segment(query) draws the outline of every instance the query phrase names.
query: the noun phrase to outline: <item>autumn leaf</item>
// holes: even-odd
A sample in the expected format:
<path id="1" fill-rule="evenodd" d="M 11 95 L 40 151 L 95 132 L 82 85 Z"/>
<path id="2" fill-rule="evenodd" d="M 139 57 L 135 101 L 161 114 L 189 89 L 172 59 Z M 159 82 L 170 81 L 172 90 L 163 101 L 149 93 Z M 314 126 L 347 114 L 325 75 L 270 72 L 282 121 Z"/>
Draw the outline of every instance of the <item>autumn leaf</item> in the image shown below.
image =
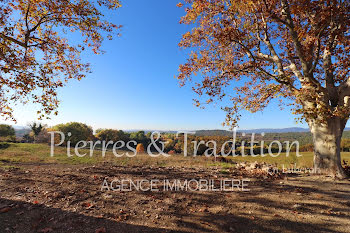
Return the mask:
<path id="1" fill-rule="evenodd" d="M 5 207 L 0 209 L 0 213 L 5 213 L 11 210 L 13 208 L 9 207 Z"/>
<path id="2" fill-rule="evenodd" d="M 252 1 L 232 0 L 228 1 L 218 0 L 183 0 L 185 14 L 179 23 L 191 25 L 191 30 L 183 34 L 179 47 L 191 50 L 186 62 L 179 66 L 179 73 L 177 77 L 181 86 L 189 84 L 198 96 L 194 102 L 197 107 L 202 107 L 208 104 L 222 102 L 226 104 L 221 108 L 227 113 L 225 125 L 235 127 L 241 118 L 241 113 L 245 111 L 255 113 L 263 110 L 272 102 L 276 102 L 282 107 L 290 108 L 300 122 L 305 120 L 310 127 L 315 142 L 321 142 L 315 145 L 315 166 L 319 173 L 328 173 L 339 178 L 345 178 L 346 174 L 341 165 L 340 156 L 340 139 L 350 115 L 350 19 L 349 15 L 350 1 L 274 0 L 266 1 L 260 0 Z M 324 138 L 334 138 L 326 143 Z"/>
<path id="3" fill-rule="evenodd" d="M 30 101 L 39 106 L 38 117 L 42 118 L 52 113 L 57 114 L 56 110 L 59 104 L 57 89 L 64 86 L 71 79 L 81 80 L 89 71 L 89 64 L 81 62 L 80 56 L 84 49 L 88 47 L 97 54 L 102 52 L 100 48 L 104 37 L 111 39 L 120 27 L 104 19 L 102 11 L 106 8 L 110 10 L 115 10 L 121 6 L 118 0 L 89 1 L 81 0 L 74 1 L 20 0 L 6 0 L 0 7 L 0 58 L 1 62 L 0 69 L 1 80 L 0 97 L 0 114 L 6 118 L 14 120 L 12 106 L 19 102 L 26 103 Z M 79 32 L 81 40 L 71 39 L 71 33 Z"/>
<path id="4" fill-rule="evenodd" d="M 44 228 L 38 231 L 38 232 L 42 233 L 46 233 L 54 231 L 52 230 L 54 229 L 47 227 L 49 228 Z"/>
<path id="5" fill-rule="evenodd" d="M 180 8 L 184 5 L 180 2 L 180 4 L 179 2 L 176 6 Z"/>
<path id="6" fill-rule="evenodd" d="M 102 227 L 97 229 L 96 228 L 95 233 L 106 233 L 106 231 L 105 227 Z"/>

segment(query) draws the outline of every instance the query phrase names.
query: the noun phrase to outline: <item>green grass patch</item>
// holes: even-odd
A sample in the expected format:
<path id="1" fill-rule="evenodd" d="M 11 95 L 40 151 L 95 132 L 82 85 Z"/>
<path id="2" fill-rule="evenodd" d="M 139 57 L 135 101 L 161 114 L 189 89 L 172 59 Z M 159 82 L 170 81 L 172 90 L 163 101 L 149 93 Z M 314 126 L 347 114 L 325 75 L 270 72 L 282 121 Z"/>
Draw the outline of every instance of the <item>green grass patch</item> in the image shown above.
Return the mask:
<path id="1" fill-rule="evenodd" d="M 9 166 L 15 166 L 22 163 L 29 164 L 37 163 L 62 164 L 86 164 L 90 165 L 106 161 L 111 162 L 117 165 L 128 166 L 181 166 L 190 167 L 201 166 L 210 167 L 214 166 L 223 169 L 223 171 L 227 170 L 235 166 L 233 163 L 214 162 L 212 158 L 208 158 L 204 156 L 191 157 L 191 156 L 184 157 L 183 155 L 172 155 L 169 157 L 160 156 L 160 157 L 153 158 L 145 154 L 141 154 L 131 158 L 124 156 L 118 158 L 114 156 L 112 152 L 107 152 L 104 158 L 102 156 L 102 151 L 96 150 L 91 158 L 89 154 L 89 150 L 83 149 L 79 150 L 80 155 L 86 153 L 85 157 L 79 157 L 75 155 L 74 150 L 69 151 L 74 156 L 68 157 L 67 154 L 67 148 L 61 147 L 55 147 L 55 152 L 53 157 L 50 156 L 50 146 L 46 144 L 14 143 L 8 143 L 9 147 L 0 150 L 0 167 Z M 246 156 L 226 157 L 235 162 L 257 162 L 261 163 L 276 164 L 280 169 L 282 166 L 289 167 L 295 164 L 299 167 L 312 167 L 313 163 L 313 152 L 301 152 L 302 157 L 297 157 L 295 153 L 290 153 L 288 157 L 284 152 L 276 158 L 269 155 L 253 157 L 251 156 Z M 342 155 L 342 159 L 350 161 L 350 152 L 344 152 Z"/>

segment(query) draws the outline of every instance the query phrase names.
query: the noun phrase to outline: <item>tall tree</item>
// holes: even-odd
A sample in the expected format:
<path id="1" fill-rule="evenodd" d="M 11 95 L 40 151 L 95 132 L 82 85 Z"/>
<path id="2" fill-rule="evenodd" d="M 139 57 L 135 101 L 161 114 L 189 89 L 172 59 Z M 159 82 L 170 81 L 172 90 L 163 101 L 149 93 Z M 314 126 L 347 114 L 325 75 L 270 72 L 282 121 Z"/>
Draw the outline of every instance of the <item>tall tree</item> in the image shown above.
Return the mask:
<path id="1" fill-rule="evenodd" d="M 15 136 L 15 130 L 11 125 L 1 124 L 0 125 L 0 137 Z"/>
<path id="2" fill-rule="evenodd" d="M 227 111 L 227 124 L 236 124 L 240 117 L 241 110 L 256 112 L 261 110 L 267 106 L 271 100 L 276 99 L 287 105 L 292 106 L 293 113 L 297 114 L 308 123 L 313 136 L 314 146 L 314 167 L 315 171 L 334 175 L 341 178 L 346 177 L 341 165 L 340 148 L 341 137 L 350 113 L 350 86 L 349 69 L 350 37 L 349 33 L 350 23 L 350 2 L 339 0 L 217 0 L 186 0 L 177 6 L 186 6 L 186 14 L 180 22 L 187 24 L 194 24 L 192 31 L 184 34 L 179 46 L 194 49 L 186 63 L 180 66 L 180 73 L 178 77 L 182 85 L 190 81 L 195 81 L 193 88 L 197 94 L 208 97 L 206 103 L 222 99 L 229 95 L 234 105 L 223 108 Z M 202 73 L 202 78 L 191 79 L 198 73 Z M 197 105 L 202 105 L 200 101 L 196 99 Z"/>
<path id="3" fill-rule="evenodd" d="M 62 87 L 69 79 L 82 79 L 89 70 L 89 65 L 81 61 L 79 54 L 89 46 L 95 54 L 101 52 L 100 47 L 104 37 L 112 38 L 112 34 L 120 27 L 105 20 L 102 10 L 106 8 L 112 10 L 120 7 L 119 0 L 98 0 L 94 1 L 82 0 L 0 0 L 0 115 L 14 120 L 11 107 L 18 101 L 26 103 L 31 101 L 40 105 L 39 118 L 46 116 L 52 113 L 57 114 L 56 109 L 58 105 L 57 94 L 57 88 Z"/>
<path id="4" fill-rule="evenodd" d="M 94 138 L 93 131 L 92 127 L 80 122 L 68 122 L 70 123 L 63 124 L 59 124 L 48 130 L 51 131 L 58 131 L 62 132 L 65 136 L 65 142 L 66 144 L 69 140 L 71 144 L 71 145 L 75 145 L 80 141 L 86 141 L 93 140 Z M 71 135 L 70 136 L 67 134 L 71 133 Z M 59 138 L 58 141 L 60 140 Z"/>
<path id="5" fill-rule="evenodd" d="M 39 134 L 45 129 L 45 125 L 43 125 L 39 122 L 40 123 L 34 122 L 33 122 L 29 124 L 29 126 L 32 132 L 34 137 L 34 141 L 35 141 Z"/>

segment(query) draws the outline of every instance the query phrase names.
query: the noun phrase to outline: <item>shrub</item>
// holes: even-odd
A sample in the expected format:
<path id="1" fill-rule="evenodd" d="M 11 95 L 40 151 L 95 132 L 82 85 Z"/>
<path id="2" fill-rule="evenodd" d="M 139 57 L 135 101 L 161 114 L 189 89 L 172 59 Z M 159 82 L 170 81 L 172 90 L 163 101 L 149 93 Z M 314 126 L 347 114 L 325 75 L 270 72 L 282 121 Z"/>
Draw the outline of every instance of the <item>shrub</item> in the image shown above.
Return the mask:
<path id="1" fill-rule="evenodd" d="M 33 135 L 34 133 L 34 138 L 39 135 L 41 131 L 46 127 L 40 123 L 35 122 L 31 122 L 33 123 L 29 124 L 30 129 L 31 128 Z"/>
<path id="2" fill-rule="evenodd" d="M 175 150 L 171 150 L 167 153 L 170 155 L 172 155 L 176 154 Z"/>
<path id="3" fill-rule="evenodd" d="M 299 151 L 302 152 L 313 152 L 314 146 L 313 144 L 307 144 L 302 146 L 301 146 Z"/>
<path id="4" fill-rule="evenodd" d="M 139 143 L 136 148 L 137 153 L 144 153 L 145 152 L 144 145 L 141 143 Z"/>
<path id="5" fill-rule="evenodd" d="M 176 143 L 175 140 L 170 139 L 169 138 L 166 142 L 164 150 L 164 152 L 167 152 L 174 151 L 175 153 L 174 149 L 175 151 L 175 147 Z"/>
<path id="6" fill-rule="evenodd" d="M 26 134 L 24 135 L 23 136 L 21 142 L 24 143 L 33 143 L 34 141 L 34 139 L 32 135 L 30 134 Z"/>
<path id="7" fill-rule="evenodd" d="M 121 140 L 122 141 L 128 141 L 128 135 L 124 133 L 125 132 L 121 130 L 107 129 L 100 129 L 95 132 L 97 132 L 96 136 L 99 140 L 104 141 L 111 141 L 116 142 Z"/>
<path id="8" fill-rule="evenodd" d="M 347 139 L 345 138 L 341 140 L 341 151 L 345 152 L 349 152 L 350 150 L 350 139 Z"/>
<path id="9" fill-rule="evenodd" d="M 46 129 L 42 129 L 36 137 L 35 135 L 35 142 L 38 143 L 50 143 L 51 135 L 49 134 L 48 133 Z"/>
<path id="10" fill-rule="evenodd" d="M 73 146 L 77 144 L 80 141 L 87 141 L 92 140 L 94 139 L 92 127 L 88 126 L 85 124 L 77 122 L 71 122 L 69 123 L 56 125 L 49 131 L 60 131 L 64 133 L 65 137 L 65 142 L 66 144 L 69 139 Z M 71 134 L 70 138 L 68 135 L 69 131 Z"/>
<path id="11" fill-rule="evenodd" d="M 7 136 L 5 137 L 0 137 L 0 142 L 16 142 L 16 136 Z"/>
<path id="12" fill-rule="evenodd" d="M 9 142 L 14 142 L 16 141 L 16 137 L 14 128 L 12 126 L 4 124 L 0 124 L 0 141 Z"/>
<path id="13" fill-rule="evenodd" d="M 0 149 L 5 149 L 9 147 L 11 145 L 9 143 L 5 142 L 0 142 Z"/>
<path id="14" fill-rule="evenodd" d="M 146 141 L 147 139 L 146 135 L 145 137 L 145 132 L 143 131 L 137 131 L 139 132 L 134 132 L 130 134 L 130 138 L 139 142 L 140 141 Z"/>

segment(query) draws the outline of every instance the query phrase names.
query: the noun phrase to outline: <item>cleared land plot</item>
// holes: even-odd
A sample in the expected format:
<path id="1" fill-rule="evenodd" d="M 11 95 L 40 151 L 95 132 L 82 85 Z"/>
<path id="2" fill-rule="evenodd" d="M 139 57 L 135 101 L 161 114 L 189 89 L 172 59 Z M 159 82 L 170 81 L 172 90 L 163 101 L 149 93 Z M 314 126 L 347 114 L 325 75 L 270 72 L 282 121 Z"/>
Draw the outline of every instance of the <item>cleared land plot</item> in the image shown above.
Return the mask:
<path id="1" fill-rule="evenodd" d="M 197 158 L 178 156 L 151 158 L 146 155 L 140 155 L 135 158 L 114 158 L 112 154 L 107 154 L 106 158 L 98 156 L 79 158 L 75 156 L 68 159 L 64 148 L 56 148 L 56 157 L 49 157 L 49 149 L 48 145 L 14 144 L 8 148 L 0 151 L 0 214 L 1 232 L 105 232 L 187 232 L 350 232 L 350 181 L 335 181 L 330 178 L 302 174 L 284 177 L 280 179 L 267 179 L 257 178 L 251 173 L 234 169 L 235 164 L 215 163 L 209 158 Z M 101 191 L 101 185 L 106 177 L 110 181 L 115 178 L 136 180 L 143 179 L 181 179 L 213 179 L 250 178 L 249 192 L 235 191 L 231 192 L 175 191 L 144 192 L 140 191 L 122 192 L 111 192 Z M 312 160 L 312 155 L 309 153 L 304 156 L 304 166 Z M 271 163 L 279 160 L 282 165 L 291 161 L 281 159 L 265 161 Z M 238 158 L 233 159 L 259 161 L 258 158 Z M 344 154 L 345 158 L 349 158 L 349 154 Z"/>

